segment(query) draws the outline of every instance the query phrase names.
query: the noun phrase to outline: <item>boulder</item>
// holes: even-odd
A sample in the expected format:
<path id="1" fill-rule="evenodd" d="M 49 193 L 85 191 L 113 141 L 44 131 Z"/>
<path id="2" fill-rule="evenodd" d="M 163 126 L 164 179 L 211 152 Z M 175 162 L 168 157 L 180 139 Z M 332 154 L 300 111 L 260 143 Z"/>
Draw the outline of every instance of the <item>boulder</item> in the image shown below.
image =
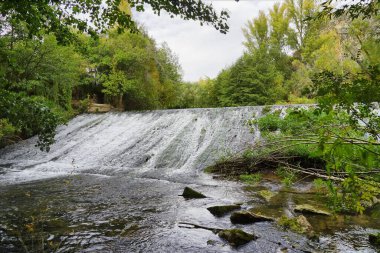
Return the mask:
<path id="1" fill-rule="evenodd" d="M 269 221 L 273 221 L 273 219 L 260 214 L 256 214 L 248 211 L 238 211 L 233 213 L 232 212 L 230 219 L 232 223 L 237 224 L 246 224 L 258 222 Z"/>
<path id="2" fill-rule="evenodd" d="M 328 211 L 324 209 L 313 206 L 309 204 L 302 204 L 300 205 L 296 205 L 294 209 L 295 212 L 298 212 L 306 214 L 313 214 L 324 215 L 331 216 L 332 214 Z"/>
<path id="3" fill-rule="evenodd" d="M 271 198 L 275 196 L 277 193 L 267 190 L 262 190 L 258 192 L 259 196 L 264 199 L 268 202 L 269 202 Z"/>
<path id="4" fill-rule="evenodd" d="M 207 210 L 215 216 L 220 217 L 230 212 L 241 208 L 240 205 L 226 205 L 224 206 L 216 206 L 208 207 Z"/>
<path id="5" fill-rule="evenodd" d="M 301 215 L 299 215 L 296 219 L 297 223 L 300 225 L 302 232 L 308 235 L 312 235 L 314 234 L 312 225 L 309 222 L 305 216 Z"/>
<path id="6" fill-rule="evenodd" d="M 300 216 L 294 218 L 290 218 L 286 216 L 282 216 L 278 221 L 278 224 L 283 227 L 283 228 L 288 229 L 294 232 L 307 235 L 307 236 L 312 238 L 314 237 L 314 233 L 313 228 L 305 216 L 301 215 L 298 215 Z"/>
<path id="7" fill-rule="evenodd" d="M 225 229 L 227 230 L 223 230 L 218 233 L 219 237 L 220 237 L 228 242 L 231 246 L 236 247 L 246 244 L 251 241 L 257 239 L 257 238 L 255 235 L 247 233 L 242 230 L 238 229 Z"/>
<path id="8" fill-rule="evenodd" d="M 183 197 L 188 199 L 197 198 L 206 198 L 206 196 L 201 193 L 194 190 L 188 187 L 185 187 L 185 188 L 182 195 Z"/>

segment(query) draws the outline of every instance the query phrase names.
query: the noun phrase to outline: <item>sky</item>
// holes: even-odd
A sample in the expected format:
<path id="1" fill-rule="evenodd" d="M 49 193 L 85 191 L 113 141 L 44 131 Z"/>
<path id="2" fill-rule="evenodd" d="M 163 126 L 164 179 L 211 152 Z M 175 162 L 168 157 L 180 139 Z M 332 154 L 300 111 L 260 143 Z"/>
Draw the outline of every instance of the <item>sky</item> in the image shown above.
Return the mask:
<path id="1" fill-rule="evenodd" d="M 155 39 L 158 44 L 166 42 L 172 50 L 178 57 L 183 70 L 183 77 L 184 81 L 197 81 L 201 78 L 208 77 L 215 78 L 222 69 L 231 65 L 241 56 L 244 50 L 243 42 L 244 38 L 242 29 L 248 21 L 258 16 L 259 10 L 268 11 L 278 0 L 240 0 L 238 3 L 233 0 L 213 0 L 206 2 L 211 2 L 216 10 L 220 10 L 225 9 L 229 11 L 230 15 L 228 22 L 230 29 L 226 35 L 222 34 L 211 26 L 206 25 L 202 26 L 196 21 L 182 20 L 178 17 L 172 18 L 166 13 L 161 13 L 161 17 L 156 15 L 148 8 L 143 12 L 133 13 L 134 19 L 145 27 L 149 35 Z"/>

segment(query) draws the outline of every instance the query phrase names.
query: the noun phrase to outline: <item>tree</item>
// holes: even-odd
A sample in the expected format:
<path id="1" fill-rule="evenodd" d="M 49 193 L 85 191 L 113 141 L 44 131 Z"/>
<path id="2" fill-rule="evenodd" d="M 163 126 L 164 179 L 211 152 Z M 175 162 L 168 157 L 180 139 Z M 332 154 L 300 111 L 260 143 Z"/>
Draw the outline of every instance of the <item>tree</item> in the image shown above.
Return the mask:
<path id="1" fill-rule="evenodd" d="M 41 40 L 22 38 L 24 39 L 9 37 L 9 39 L 6 34 L 0 38 L 0 42 L 3 46 L 0 49 L 0 53 L 4 59 L 0 65 L 0 89 L 17 92 L 24 92 L 30 96 L 43 96 L 54 102 L 66 110 L 71 110 L 71 103 L 72 89 L 79 84 L 80 75 L 84 73 L 84 59 L 76 52 L 72 46 L 63 47 L 58 45 L 54 36 L 50 35 L 45 35 Z"/>
<path id="2" fill-rule="evenodd" d="M 10 18 L 13 20 L 25 22 L 30 36 L 35 35 L 40 35 L 40 31 L 50 32 L 54 32 L 59 42 L 65 43 L 73 39 L 73 28 L 81 32 L 86 32 L 94 36 L 100 32 L 104 32 L 110 28 L 116 26 L 119 32 L 123 31 L 126 27 L 137 32 L 136 24 L 132 19 L 131 14 L 126 7 L 127 4 L 138 11 L 144 11 L 145 5 L 149 5 L 158 16 L 163 11 L 168 12 L 172 17 L 177 16 L 187 20 L 199 20 L 202 25 L 203 23 L 212 25 L 222 33 L 226 33 L 229 27 L 226 22 L 229 16 L 226 11 L 222 11 L 218 14 L 213 8 L 211 4 L 204 3 L 200 0 L 127 0 L 107 0 L 105 1 L 97 0 L 0 0 L 0 11 L 2 18 Z"/>
<path id="3" fill-rule="evenodd" d="M 336 0 L 328 0 L 322 3 L 322 10 L 318 16 L 323 17 L 327 16 L 331 18 L 336 17 L 340 17 L 345 15 L 353 19 L 360 17 L 369 18 L 376 16 L 379 12 L 379 6 L 380 2 L 377 0 L 366 0 L 352 1 L 350 4 L 346 3 L 338 7 L 335 7 L 334 4 L 339 2 Z"/>

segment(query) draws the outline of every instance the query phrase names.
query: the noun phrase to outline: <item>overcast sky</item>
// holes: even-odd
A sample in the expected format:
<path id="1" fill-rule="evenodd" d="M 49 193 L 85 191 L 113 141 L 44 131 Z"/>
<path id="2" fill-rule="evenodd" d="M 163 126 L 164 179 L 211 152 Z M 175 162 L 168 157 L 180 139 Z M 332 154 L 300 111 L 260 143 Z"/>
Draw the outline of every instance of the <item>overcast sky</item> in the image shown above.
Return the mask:
<path id="1" fill-rule="evenodd" d="M 182 67 L 185 81 L 196 81 L 203 77 L 207 76 L 213 78 L 225 67 L 231 65 L 237 58 L 241 56 L 244 49 L 242 43 L 244 39 L 242 32 L 242 28 L 248 20 L 252 19 L 258 15 L 259 10 L 267 11 L 275 3 L 279 0 L 248 0 L 236 2 L 232 0 L 213 0 L 212 2 L 215 9 L 220 10 L 225 9 L 229 10 L 230 16 L 229 22 L 230 29 L 227 35 L 222 34 L 211 26 L 200 26 L 199 22 L 182 20 L 178 18 L 171 19 L 166 13 L 162 13 L 161 16 L 156 16 L 149 8 L 144 12 L 138 13 L 134 13 L 134 17 L 139 23 L 144 25 L 150 36 L 154 38 L 159 44 L 167 42 L 169 46 L 176 54 Z"/>

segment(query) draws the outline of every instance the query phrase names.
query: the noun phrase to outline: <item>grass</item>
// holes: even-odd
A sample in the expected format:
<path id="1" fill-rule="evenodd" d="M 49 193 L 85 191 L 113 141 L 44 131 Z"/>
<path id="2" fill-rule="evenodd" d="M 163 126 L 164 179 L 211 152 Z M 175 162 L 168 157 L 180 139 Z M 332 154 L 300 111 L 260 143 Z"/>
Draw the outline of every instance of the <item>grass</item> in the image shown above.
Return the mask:
<path id="1" fill-rule="evenodd" d="M 255 184 L 259 183 L 262 179 L 262 175 L 259 173 L 255 173 L 253 174 L 243 174 L 239 176 L 239 179 L 244 182 L 250 184 Z"/>

